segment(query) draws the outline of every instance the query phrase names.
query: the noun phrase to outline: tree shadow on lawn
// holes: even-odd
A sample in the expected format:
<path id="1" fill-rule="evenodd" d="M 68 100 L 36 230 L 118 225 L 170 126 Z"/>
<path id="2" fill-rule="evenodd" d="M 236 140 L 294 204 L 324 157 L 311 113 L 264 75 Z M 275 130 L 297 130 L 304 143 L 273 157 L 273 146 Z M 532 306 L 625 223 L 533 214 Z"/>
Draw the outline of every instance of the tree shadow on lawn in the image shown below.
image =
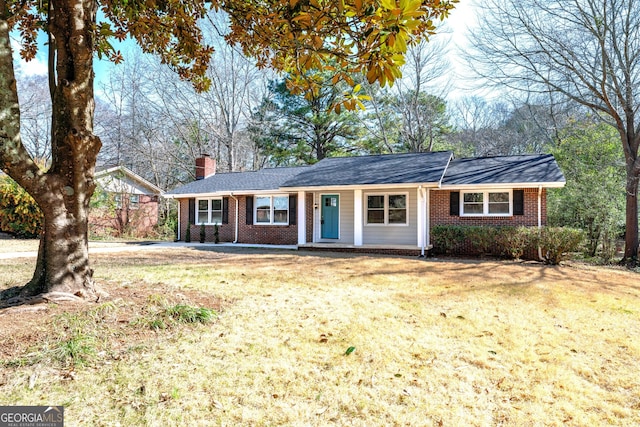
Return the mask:
<path id="1" fill-rule="evenodd" d="M 228 255 L 226 262 L 237 264 L 239 268 L 247 267 L 245 256 L 256 256 L 250 261 L 253 267 L 268 266 L 295 271 L 300 269 L 302 263 L 343 274 L 365 278 L 376 276 L 387 276 L 392 283 L 399 277 L 432 280 L 437 283 L 447 279 L 456 284 L 456 291 L 472 291 L 480 289 L 502 289 L 506 287 L 531 287 L 543 284 L 575 288 L 585 291 L 605 291 L 627 297 L 631 295 L 640 298 L 640 281 L 637 273 L 615 267 L 602 267 L 576 263 L 554 266 L 534 261 L 521 261 L 503 260 L 496 258 L 421 258 L 358 253 L 301 251 L 261 248 L 225 247 L 192 248 L 193 250 Z M 232 259 L 235 254 L 239 259 Z"/>

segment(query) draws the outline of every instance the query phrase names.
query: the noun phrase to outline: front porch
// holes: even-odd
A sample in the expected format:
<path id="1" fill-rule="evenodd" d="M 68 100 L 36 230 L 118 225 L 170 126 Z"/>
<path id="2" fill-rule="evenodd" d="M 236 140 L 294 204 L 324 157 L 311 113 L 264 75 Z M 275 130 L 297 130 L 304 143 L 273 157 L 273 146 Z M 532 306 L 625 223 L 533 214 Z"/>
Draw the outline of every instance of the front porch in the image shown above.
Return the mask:
<path id="1" fill-rule="evenodd" d="M 299 249 L 348 252 L 424 254 L 431 248 L 430 239 L 429 202 L 430 188 L 420 185 L 399 187 L 349 188 L 324 189 L 320 191 L 297 191 L 297 241 Z"/>
<path id="2" fill-rule="evenodd" d="M 306 243 L 298 245 L 298 250 L 312 251 L 350 253 L 375 254 L 409 256 L 417 256 L 426 255 L 429 250 L 432 249 L 432 245 L 425 246 L 423 254 L 422 248 L 412 245 L 381 245 L 371 244 L 359 245 L 336 243 Z"/>

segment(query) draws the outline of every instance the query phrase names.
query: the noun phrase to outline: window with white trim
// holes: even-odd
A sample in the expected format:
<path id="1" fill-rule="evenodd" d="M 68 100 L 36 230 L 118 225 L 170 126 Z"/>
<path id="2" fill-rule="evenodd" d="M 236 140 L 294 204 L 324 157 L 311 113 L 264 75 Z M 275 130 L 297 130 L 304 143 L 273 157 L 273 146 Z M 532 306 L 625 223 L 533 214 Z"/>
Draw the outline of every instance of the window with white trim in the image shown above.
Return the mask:
<path id="1" fill-rule="evenodd" d="M 366 197 L 366 225 L 407 225 L 408 221 L 408 194 L 368 194 Z"/>
<path id="2" fill-rule="evenodd" d="M 211 199 L 197 199 L 196 204 L 196 224 L 222 224 L 222 198 L 213 198 Z"/>
<path id="3" fill-rule="evenodd" d="M 129 198 L 129 208 L 132 209 L 138 209 L 139 207 L 140 199 L 140 195 L 136 194 L 131 194 Z"/>
<path id="4" fill-rule="evenodd" d="M 289 222 L 289 196 L 287 195 L 282 196 L 274 195 L 255 196 L 254 211 L 254 224 L 275 225 L 287 225 Z"/>
<path id="5" fill-rule="evenodd" d="M 509 190 L 492 190 L 486 191 L 461 192 L 461 216 L 511 216 L 513 211 L 512 207 L 513 201 L 512 192 Z"/>

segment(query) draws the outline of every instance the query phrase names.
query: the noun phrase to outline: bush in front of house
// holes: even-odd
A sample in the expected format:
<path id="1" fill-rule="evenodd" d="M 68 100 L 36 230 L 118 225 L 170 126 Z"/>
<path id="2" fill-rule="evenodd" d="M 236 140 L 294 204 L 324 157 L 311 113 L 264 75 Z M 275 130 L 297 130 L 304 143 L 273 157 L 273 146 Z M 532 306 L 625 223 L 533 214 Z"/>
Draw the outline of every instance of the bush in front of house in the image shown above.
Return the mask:
<path id="1" fill-rule="evenodd" d="M 511 259 L 522 259 L 527 254 L 531 257 L 537 257 L 537 251 L 536 244 L 538 236 L 538 227 L 528 227 L 520 226 L 518 227 L 500 227 L 496 235 L 496 244 L 500 251 L 499 255 Z"/>
<path id="2" fill-rule="evenodd" d="M 191 225 L 190 221 L 187 225 L 186 231 L 185 234 L 185 242 L 190 243 L 191 241 Z"/>
<path id="3" fill-rule="evenodd" d="M 499 256 L 513 259 L 530 258 L 537 258 L 537 249 L 540 244 L 544 261 L 550 264 L 557 264 L 562 261 L 568 259 L 569 255 L 579 249 L 584 239 L 584 234 L 581 230 L 559 227 L 545 227 L 539 232 L 537 227 L 483 226 L 473 226 L 439 225 L 432 228 L 431 235 L 434 253 L 439 254 L 462 255 L 488 255 Z"/>
<path id="4" fill-rule="evenodd" d="M 465 232 L 466 227 L 447 225 L 438 225 L 431 228 L 431 240 L 433 244 L 433 249 L 436 254 L 450 254 L 452 255 L 461 254 L 463 251 L 464 244 L 467 238 Z"/>
<path id="5" fill-rule="evenodd" d="M 7 232 L 23 238 L 34 238 L 39 236 L 43 226 L 43 216 L 41 211 L 34 199 L 20 186 L 12 179 L 5 175 L 0 178 L 0 231 Z"/>
<path id="6" fill-rule="evenodd" d="M 435 253 L 457 255 L 484 255 L 503 256 L 508 258 L 519 259 L 526 253 L 530 253 L 532 248 L 535 244 L 532 233 L 537 232 L 537 228 L 498 226 L 474 226 L 440 225 L 432 227 L 431 236 Z"/>
<path id="7" fill-rule="evenodd" d="M 541 249 L 543 259 L 549 264 L 556 265 L 565 260 L 569 259 L 572 252 L 578 251 L 581 247 L 585 239 L 585 234 L 582 230 L 568 227 L 544 227 L 541 231 L 537 242 Z"/>

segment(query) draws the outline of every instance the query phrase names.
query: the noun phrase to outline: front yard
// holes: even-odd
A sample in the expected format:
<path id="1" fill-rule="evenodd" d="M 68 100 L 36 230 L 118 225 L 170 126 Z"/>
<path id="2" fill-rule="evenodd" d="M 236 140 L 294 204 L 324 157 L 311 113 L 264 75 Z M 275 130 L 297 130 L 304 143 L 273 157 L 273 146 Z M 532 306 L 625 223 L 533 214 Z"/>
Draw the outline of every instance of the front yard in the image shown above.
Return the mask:
<path id="1" fill-rule="evenodd" d="M 353 426 L 640 425 L 640 275 L 627 271 L 578 265 L 558 267 L 490 260 L 420 260 L 412 258 L 319 254 L 241 249 L 210 250 L 172 249 L 135 253 L 93 255 L 96 281 L 111 295 L 109 300 L 85 306 L 46 306 L 34 311 L 0 310 L 0 405 L 64 405 L 66 425 L 142 425 Z M 149 320 L 159 307 L 177 304 L 216 309 L 220 316 L 211 323 L 179 324 L 155 329 Z M 16 259 L 0 263 L 0 289 L 27 282 L 35 260 Z"/>

